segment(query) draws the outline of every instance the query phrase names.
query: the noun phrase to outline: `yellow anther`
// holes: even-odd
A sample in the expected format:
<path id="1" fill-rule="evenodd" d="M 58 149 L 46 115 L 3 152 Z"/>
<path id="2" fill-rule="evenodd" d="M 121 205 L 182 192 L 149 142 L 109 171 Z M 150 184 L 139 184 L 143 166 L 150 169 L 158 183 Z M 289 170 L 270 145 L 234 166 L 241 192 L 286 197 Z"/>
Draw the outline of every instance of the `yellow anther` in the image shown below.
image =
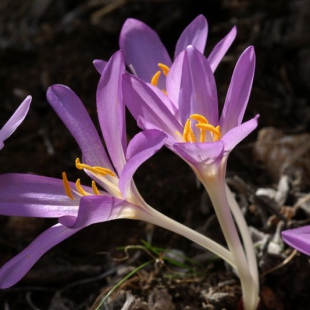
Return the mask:
<path id="1" fill-rule="evenodd" d="M 158 63 L 158 67 L 163 71 L 157 71 L 153 76 L 151 80 L 151 83 L 152 85 L 157 87 L 158 83 L 160 77 L 162 72 L 166 77 L 168 73 L 169 73 L 170 69 L 169 67 L 161 63 Z M 164 90 L 162 90 L 165 95 L 168 95 L 167 91 L 163 89 Z"/>
<path id="2" fill-rule="evenodd" d="M 170 68 L 168 66 L 161 63 L 158 63 L 158 66 L 162 71 L 165 76 L 167 76 L 168 72 L 169 74 Z"/>
<path id="3" fill-rule="evenodd" d="M 108 174 L 112 176 L 115 176 L 115 173 L 109 169 L 97 166 L 90 166 L 86 164 L 81 163 L 78 157 L 75 162 L 76 168 L 81 170 L 84 169 L 85 169 L 95 174 L 99 174 L 100 175 L 105 176 Z"/>
<path id="4" fill-rule="evenodd" d="M 213 141 L 217 141 L 220 140 L 221 136 L 220 130 L 220 126 L 218 126 L 214 127 L 213 125 L 209 124 L 208 120 L 203 116 L 199 114 L 192 114 L 190 117 L 190 119 L 192 119 L 198 122 L 198 124 L 196 124 L 196 127 L 200 129 L 200 142 L 206 142 L 206 138 L 205 134 L 207 130 L 208 131 L 213 134 Z"/>
<path id="5" fill-rule="evenodd" d="M 157 86 L 159 78 L 161 74 L 161 71 L 157 71 L 153 76 L 151 80 L 151 84 L 155 86 Z"/>
<path id="6" fill-rule="evenodd" d="M 214 141 L 218 141 L 221 137 L 220 128 L 220 126 L 214 127 L 213 125 L 209 124 L 196 124 L 196 127 L 202 130 L 206 130 L 211 132 L 215 137 L 214 136 Z"/>
<path id="7" fill-rule="evenodd" d="M 95 195 L 100 195 L 100 193 L 96 185 L 95 181 L 92 181 L 92 189 Z"/>
<path id="8" fill-rule="evenodd" d="M 203 116 L 199 114 L 193 114 L 189 117 L 194 120 L 195 120 L 200 123 L 205 124 L 209 124 L 208 120 Z"/>
<path id="9" fill-rule="evenodd" d="M 67 176 L 65 172 L 62 173 L 62 178 L 65 190 L 66 195 L 71 199 L 74 199 L 74 197 L 72 193 L 72 191 L 70 187 L 70 185 L 68 181 Z"/>
<path id="10" fill-rule="evenodd" d="M 194 120 L 195 120 L 200 124 L 209 124 L 208 120 L 203 116 L 199 114 L 193 114 L 189 117 Z M 206 129 L 201 129 L 200 127 L 200 142 L 206 142 L 206 138 L 205 135 Z"/>
<path id="11" fill-rule="evenodd" d="M 90 194 L 85 191 L 82 187 L 80 181 L 80 179 L 77 179 L 76 184 L 76 188 L 81 195 L 85 196 L 90 195 Z"/>
<path id="12" fill-rule="evenodd" d="M 191 127 L 191 123 L 190 119 L 188 119 L 185 124 L 183 132 L 183 138 L 185 142 L 196 142 L 195 136 Z"/>

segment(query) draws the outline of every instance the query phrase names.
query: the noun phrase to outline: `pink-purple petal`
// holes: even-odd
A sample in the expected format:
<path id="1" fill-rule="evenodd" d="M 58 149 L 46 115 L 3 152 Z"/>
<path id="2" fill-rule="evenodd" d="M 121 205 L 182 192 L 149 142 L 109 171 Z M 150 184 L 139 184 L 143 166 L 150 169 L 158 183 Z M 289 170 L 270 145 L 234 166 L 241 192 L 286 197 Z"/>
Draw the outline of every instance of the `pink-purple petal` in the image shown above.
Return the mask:
<path id="1" fill-rule="evenodd" d="M 78 213 L 77 217 L 69 216 L 60 217 L 59 222 L 63 225 L 73 229 L 80 229 L 96 223 L 107 222 L 105 221 L 113 220 L 117 218 L 122 208 L 129 205 L 127 201 L 111 196 L 92 195 L 90 196 L 83 196 L 81 199 Z"/>
<path id="2" fill-rule="evenodd" d="M 133 137 L 129 143 L 127 151 L 126 156 L 127 163 L 135 157 L 139 157 L 142 163 L 151 156 L 158 150 L 162 147 L 166 139 L 166 135 L 163 131 L 152 129 L 154 130 L 149 130 L 140 132 Z"/>
<path id="3" fill-rule="evenodd" d="M 223 141 L 225 145 L 225 152 L 229 152 L 240 142 L 246 137 L 254 130 L 255 130 L 258 124 L 258 119 L 259 115 L 256 115 L 254 118 L 244 123 L 239 126 L 233 128 L 229 131 L 222 137 L 221 141 Z"/>
<path id="4" fill-rule="evenodd" d="M 178 56 L 181 51 L 185 50 L 185 49 L 188 45 L 192 45 L 202 53 L 204 53 L 204 51 L 207 39 L 208 33 L 208 24 L 206 19 L 203 15 L 199 15 L 186 27 L 180 36 L 176 45 L 175 56 L 176 57 Z"/>
<path id="5" fill-rule="evenodd" d="M 162 63 L 170 67 L 171 65 L 171 59 L 166 49 L 155 31 L 141 21 L 130 18 L 125 21 L 121 31 L 119 43 L 120 47 L 124 54 L 125 61 L 127 65 L 132 72 L 145 81 L 150 82 L 154 74 L 159 70 L 158 63 Z M 165 87 L 165 79 L 163 73 L 159 80 L 158 85 L 161 89 Z"/>
<path id="6" fill-rule="evenodd" d="M 159 98 L 163 103 L 169 110 L 172 113 L 170 114 L 177 115 L 178 113 L 178 107 L 169 99 L 171 99 L 169 95 L 168 97 L 167 94 L 162 90 L 157 87 L 152 85 L 153 84 L 148 84 L 148 86 Z"/>
<path id="7" fill-rule="evenodd" d="M 198 166 L 201 167 L 211 165 L 216 162 L 221 160 L 223 155 L 224 148 L 224 144 L 221 140 L 217 142 L 205 143 L 174 143 L 173 147 L 176 153 L 180 155 L 183 159 L 194 166 Z"/>
<path id="8" fill-rule="evenodd" d="M 27 96 L 26 98 L 20 105 L 14 113 L 2 128 L 0 131 L 0 150 L 2 149 L 4 145 L 4 141 L 10 136 L 13 134 L 13 133 L 22 122 L 26 116 L 28 112 L 32 98 L 31 96 Z"/>
<path id="9" fill-rule="evenodd" d="M 76 216 L 80 197 L 73 192 L 74 200 L 71 199 L 66 195 L 62 180 L 40 176 L 23 174 L 4 174 L 0 176 L 0 215 L 13 216 L 38 217 L 45 218 L 57 218 L 66 215 L 71 215 Z M 71 186 L 73 189 L 73 183 L 69 183 Z"/>
<path id="10" fill-rule="evenodd" d="M 212 125 L 216 126 L 218 121 L 218 111 L 217 92 L 215 80 L 213 73 L 207 60 L 198 50 L 191 46 L 188 46 L 185 51 L 182 74 L 180 89 L 179 104 L 179 109 L 181 121 L 183 126 L 191 114 L 197 113 L 204 116 Z"/>
<path id="11" fill-rule="evenodd" d="M 129 143 L 126 156 L 127 162 L 121 174 L 119 183 L 119 187 L 123 196 L 126 197 L 127 191 L 129 188 L 134 174 L 141 164 L 143 163 L 157 152 L 164 144 L 167 136 L 164 132 L 158 130 L 152 129 L 154 130 L 149 130 L 138 133 Z"/>
<path id="12" fill-rule="evenodd" d="M 255 68 L 255 53 L 254 48 L 250 45 L 243 53 L 240 57 L 235 67 L 227 94 L 226 99 L 220 121 L 221 130 L 223 134 L 224 134 L 233 128 L 240 125 L 242 121 L 249 99 L 253 81 Z"/>
<path id="13" fill-rule="evenodd" d="M 175 137 L 172 136 L 167 133 L 165 133 L 162 129 L 155 125 L 147 121 L 147 120 L 140 116 L 139 118 L 138 116 L 137 125 L 143 130 L 153 130 L 153 129 L 161 131 L 166 134 L 165 146 L 171 149 L 173 144 L 177 142 L 176 141 Z"/>
<path id="14" fill-rule="evenodd" d="M 282 238 L 286 244 L 287 243 L 290 246 L 307 255 L 310 255 L 310 226 L 308 225 L 309 226 L 305 226 L 298 228 L 287 230 L 282 232 Z"/>
<path id="15" fill-rule="evenodd" d="M 234 26 L 230 32 L 220 41 L 217 43 L 208 57 L 208 60 L 210 64 L 211 68 L 213 72 L 215 71 L 220 62 L 223 58 L 233 42 L 236 36 L 237 32 L 237 28 Z"/>
<path id="16" fill-rule="evenodd" d="M 4 289 L 12 286 L 22 279 L 22 278 L 32 267 L 40 258 L 44 254 L 53 247 L 67 238 L 79 231 L 79 229 L 71 229 L 64 226 L 60 224 L 56 224 L 44 232 L 40 235 L 27 247 L 21 252 L 12 259 L 2 266 L 0 270 L 0 288 Z"/>
<path id="17" fill-rule="evenodd" d="M 97 108 L 99 121 L 102 133 L 111 159 L 118 174 L 120 173 L 125 163 L 125 154 L 127 145 L 126 143 L 125 120 L 125 109 L 122 97 L 122 76 L 125 71 L 125 65 L 122 54 L 119 50 L 111 58 L 107 64 L 101 75 L 97 90 Z"/>
<path id="18" fill-rule="evenodd" d="M 139 116 L 143 117 L 149 122 L 153 124 L 167 133 L 173 136 L 176 131 L 180 132 L 184 131 L 182 127 L 171 112 L 167 107 L 160 99 L 152 89 L 144 82 L 140 80 L 140 79 L 128 74 L 123 74 L 123 97 L 126 105 L 133 116 L 137 120 Z"/>
<path id="19" fill-rule="evenodd" d="M 87 160 L 87 164 L 95 166 L 101 166 L 113 170 L 112 166 L 105 151 L 96 129 L 86 109 L 77 95 L 69 88 L 63 85 L 52 85 L 47 92 L 47 99 L 55 111 L 71 133 L 81 149 L 84 156 Z"/>
<path id="20" fill-rule="evenodd" d="M 97 59 L 93 61 L 93 64 L 95 68 L 98 72 L 98 73 L 102 74 L 102 73 L 104 69 L 107 64 L 107 62 L 103 60 L 101 60 Z"/>

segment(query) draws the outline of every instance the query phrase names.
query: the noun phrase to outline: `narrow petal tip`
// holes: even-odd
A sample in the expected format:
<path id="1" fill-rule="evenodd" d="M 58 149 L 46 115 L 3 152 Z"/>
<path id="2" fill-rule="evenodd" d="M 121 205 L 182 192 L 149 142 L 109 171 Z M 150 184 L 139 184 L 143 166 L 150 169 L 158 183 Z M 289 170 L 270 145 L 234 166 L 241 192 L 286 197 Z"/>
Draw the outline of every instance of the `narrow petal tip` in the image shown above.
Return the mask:
<path id="1" fill-rule="evenodd" d="M 50 86 L 47 90 L 47 98 L 48 100 L 52 97 L 59 94 L 60 93 L 65 89 L 70 90 L 71 90 L 70 88 L 64 85 L 60 84 L 54 84 Z"/>
<path id="2" fill-rule="evenodd" d="M 93 61 L 93 64 L 95 68 L 98 72 L 99 74 L 103 74 L 102 73 L 104 69 L 107 64 L 107 62 L 103 60 L 101 60 L 97 59 Z"/>
<path id="3" fill-rule="evenodd" d="M 32 98 L 29 94 L 24 100 L 9 119 L 6 123 L 0 130 L 0 151 L 4 146 L 4 141 L 13 134 L 13 133 L 21 123 L 22 123 L 26 116 L 29 110 L 31 101 L 32 101 Z"/>
<path id="4" fill-rule="evenodd" d="M 180 36 L 177 42 L 175 52 L 175 57 L 177 57 L 180 53 L 183 50 L 190 44 L 194 45 L 202 54 L 204 51 L 208 34 L 208 24 L 206 18 L 202 15 L 198 15 L 183 31 Z"/>
<path id="5" fill-rule="evenodd" d="M 255 54 L 255 50 L 254 46 L 249 46 L 248 49 L 247 47 L 243 53 L 243 55 L 244 55 L 248 54 L 249 58 L 250 61 L 255 60 L 256 55 Z"/>

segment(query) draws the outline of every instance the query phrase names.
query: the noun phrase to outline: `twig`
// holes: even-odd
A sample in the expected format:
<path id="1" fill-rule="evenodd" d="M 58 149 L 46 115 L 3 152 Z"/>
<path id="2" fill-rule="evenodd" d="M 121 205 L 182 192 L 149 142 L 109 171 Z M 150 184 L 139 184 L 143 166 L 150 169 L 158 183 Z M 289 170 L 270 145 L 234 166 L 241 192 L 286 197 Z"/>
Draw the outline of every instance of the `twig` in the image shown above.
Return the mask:
<path id="1" fill-rule="evenodd" d="M 276 266 L 264 272 L 260 275 L 260 279 L 261 278 L 270 273 L 273 272 L 278 269 L 283 267 L 293 259 L 294 257 L 298 252 L 295 248 L 294 250 L 283 262 Z"/>

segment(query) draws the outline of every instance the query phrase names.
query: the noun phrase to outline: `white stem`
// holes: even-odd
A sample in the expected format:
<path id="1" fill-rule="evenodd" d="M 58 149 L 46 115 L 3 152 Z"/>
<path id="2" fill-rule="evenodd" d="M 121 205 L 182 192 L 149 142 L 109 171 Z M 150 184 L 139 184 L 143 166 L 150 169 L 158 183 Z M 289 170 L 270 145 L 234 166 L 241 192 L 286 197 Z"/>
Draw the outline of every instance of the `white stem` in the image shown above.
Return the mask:
<path id="1" fill-rule="evenodd" d="M 259 280 L 256 255 L 253 242 L 252 241 L 250 232 L 246 222 L 238 204 L 235 199 L 235 198 L 230 189 L 226 183 L 226 192 L 230 207 L 231 210 L 238 227 L 239 231 L 241 235 L 246 254 L 250 272 L 257 287 L 257 296 L 258 294 Z"/>
<path id="2" fill-rule="evenodd" d="M 154 209 L 149 206 L 147 211 L 143 211 L 139 212 L 139 219 L 156 225 L 174 232 L 181 235 L 194 242 L 209 250 L 224 260 L 234 268 L 236 268 L 236 266 L 231 253 L 225 248 L 211 239 L 201 234 L 178 222 L 168 217 Z"/>
<path id="3" fill-rule="evenodd" d="M 215 174 L 208 176 L 208 181 L 201 179 L 202 182 L 208 192 L 224 235 L 229 249 L 235 261 L 236 269 L 240 279 L 242 289 L 243 305 L 245 310 L 256 310 L 258 303 L 257 286 L 249 270 L 248 263 L 232 216 L 227 199 L 224 179 Z"/>

